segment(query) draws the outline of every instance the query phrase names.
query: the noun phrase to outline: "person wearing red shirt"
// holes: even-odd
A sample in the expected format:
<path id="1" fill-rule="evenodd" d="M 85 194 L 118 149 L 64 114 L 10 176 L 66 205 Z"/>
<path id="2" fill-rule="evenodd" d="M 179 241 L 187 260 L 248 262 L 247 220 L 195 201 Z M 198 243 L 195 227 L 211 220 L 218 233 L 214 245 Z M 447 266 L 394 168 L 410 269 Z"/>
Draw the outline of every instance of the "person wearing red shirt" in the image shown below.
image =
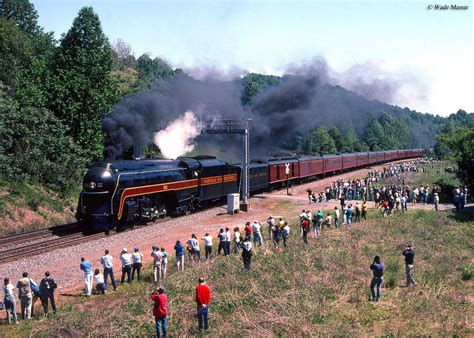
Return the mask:
<path id="1" fill-rule="evenodd" d="M 167 297 L 165 293 L 163 287 L 159 287 L 157 293 L 152 291 L 151 298 L 154 302 L 154 308 L 153 313 L 155 317 L 157 337 L 166 337 L 167 333 L 167 317 L 168 313 L 166 305 L 167 303 Z"/>
<path id="2" fill-rule="evenodd" d="M 204 324 L 204 330 L 208 330 L 208 306 L 211 298 L 209 286 L 205 282 L 203 277 L 200 277 L 198 281 L 199 281 L 199 285 L 195 287 L 196 294 L 197 312 L 198 322 L 198 326 L 199 332 L 201 332 Z"/>
<path id="3" fill-rule="evenodd" d="M 251 227 L 250 222 L 246 222 L 245 230 L 246 238 L 251 238 L 252 232 L 252 225 Z"/>

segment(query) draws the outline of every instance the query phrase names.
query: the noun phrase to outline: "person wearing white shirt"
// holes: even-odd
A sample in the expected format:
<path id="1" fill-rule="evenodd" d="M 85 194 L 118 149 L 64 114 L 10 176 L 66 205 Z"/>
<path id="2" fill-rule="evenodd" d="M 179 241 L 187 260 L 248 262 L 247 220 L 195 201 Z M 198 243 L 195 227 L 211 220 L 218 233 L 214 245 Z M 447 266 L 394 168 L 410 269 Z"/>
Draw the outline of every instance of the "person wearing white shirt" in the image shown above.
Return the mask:
<path id="1" fill-rule="evenodd" d="M 153 246 L 151 256 L 153 257 L 154 261 L 154 283 L 156 284 L 160 280 L 162 272 L 162 265 L 163 255 L 162 253 L 157 246 Z"/>
<path id="2" fill-rule="evenodd" d="M 240 241 L 241 235 L 238 227 L 235 227 L 234 230 L 234 253 L 238 253 L 240 250 Z"/>
<path id="3" fill-rule="evenodd" d="M 125 279 L 125 275 L 127 275 L 127 280 L 130 284 L 131 280 L 132 260 L 132 255 L 128 253 L 128 252 L 127 248 L 123 248 L 120 256 L 120 260 L 122 264 L 121 284 L 123 284 Z"/>
<path id="4" fill-rule="evenodd" d="M 138 247 L 136 247 L 134 248 L 134 252 L 132 255 L 132 281 L 134 280 L 135 272 L 137 273 L 137 280 L 140 281 L 141 279 L 142 258 L 143 256 Z"/>
<path id="5" fill-rule="evenodd" d="M 251 243 L 249 238 L 247 236 L 244 241 L 241 245 L 242 249 L 242 255 L 244 267 L 246 269 L 251 269 L 251 259 L 253 254 L 252 249 L 252 243 Z"/>
<path id="6" fill-rule="evenodd" d="M 200 259 L 200 251 L 199 242 L 195 234 L 192 234 L 191 239 L 187 241 L 188 246 L 191 246 L 192 252 L 192 256 L 194 261 L 199 261 Z"/>
<path id="7" fill-rule="evenodd" d="M 283 229 L 283 239 L 284 247 L 287 247 L 288 245 L 288 241 L 290 232 L 290 228 L 287 222 L 285 222 L 285 225 Z"/>
<path id="8" fill-rule="evenodd" d="M 106 285 L 104 281 L 104 275 L 100 273 L 100 271 L 99 269 L 95 269 L 94 275 L 94 279 L 96 284 L 96 290 L 103 294 L 105 294 L 107 290 L 106 289 Z"/>
<path id="9" fill-rule="evenodd" d="M 113 257 L 109 254 L 109 250 L 105 250 L 104 254 L 105 255 L 101 257 L 100 262 L 103 266 L 104 270 L 104 282 L 106 287 L 108 282 L 109 275 L 115 292 L 116 288 L 116 282 L 114 277 L 113 268 Z"/>
<path id="10" fill-rule="evenodd" d="M 204 240 L 205 248 L 205 258 L 208 259 L 211 257 L 212 253 L 212 236 L 209 235 L 209 233 L 205 233 L 205 236 L 201 239 Z"/>
<path id="11" fill-rule="evenodd" d="M 273 229 L 275 225 L 275 220 L 272 215 L 270 215 L 267 220 L 268 229 L 268 233 L 270 241 L 272 240 L 273 233 Z"/>
<path id="12" fill-rule="evenodd" d="M 230 251 L 231 235 L 230 229 L 227 227 L 226 226 L 225 233 L 224 250 L 224 255 L 230 255 Z"/>
<path id="13" fill-rule="evenodd" d="M 4 304 L 6 313 L 7 323 L 11 324 L 12 320 L 12 316 L 16 324 L 18 324 L 17 318 L 16 307 L 16 302 L 14 294 L 14 287 L 12 283 L 11 285 L 9 278 L 4 278 L 3 293 L 4 291 Z"/>
<path id="14" fill-rule="evenodd" d="M 254 246 L 258 241 L 260 247 L 261 246 L 263 245 L 263 238 L 261 232 L 261 225 L 256 219 L 252 225 L 253 235 L 253 242 Z"/>

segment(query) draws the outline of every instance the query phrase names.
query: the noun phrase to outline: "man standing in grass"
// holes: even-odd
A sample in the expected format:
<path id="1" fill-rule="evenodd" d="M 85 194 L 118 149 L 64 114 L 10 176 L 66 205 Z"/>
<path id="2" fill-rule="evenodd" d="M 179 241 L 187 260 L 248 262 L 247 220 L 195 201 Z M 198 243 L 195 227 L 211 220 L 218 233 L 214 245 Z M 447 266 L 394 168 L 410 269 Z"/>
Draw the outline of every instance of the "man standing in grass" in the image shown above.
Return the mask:
<path id="1" fill-rule="evenodd" d="M 109 275 L 113 286 L 114 292 L 116 289 L 116 282 L 114 277 L 113 268 L 113 257 L 109 254 L 109 250 L 105 250 L 104 254 L 105 255 L 101 257 L 100 261 L 103 266 L 105 284 L 106 284 L 107 287 Z"/>
<path id="2" fill-rule="evenodd" d="M 373 277 L 370 285 L 370 289 L 373 302 L 374 301 L 379 301 L 381 296 L 381 285 L 383 280 L 384 266 L 379 256 L 375 256 L 373 262 L 370 266 L 370 270 L 371 269 L 373 273 Z M 377 287 L 377 293 L 375 294 L 374 288 Z"/>
<path id="3" fill-rule="evenodd" d="M 152 256 L 154 261 L 153 263 L 154 279 L 154 283 L 156 284 L 160 280 L 162 272 L 162 265 L 163 255 L 162 253 L 157 246 L 153 246 L 151 256 Z"/>
<path id="4" fill-rule="evenodd" d="M 212 253 L 212 236 L 209 235 L 209 233 L 205 233 L 205 236 L 201 238 L 204 242 L 205 246 L 205 258 L 208 259 L 211 257 Z"/>
<path id="5" fill-rule="evenodd" d="M 81 257 L 81 261 L 80 268 L 84 273 L 85 291 L 85 296 L 88 297 L 91 295 L 92 291 L 93 276 L 92 269 L 92 264 L 88 261 L 86 261 L 84 257 Z"/>
<path id="6" fill-rule="evenodd" d="M 261 233 L 261 225 L 256 219 L 252 225 L 253 237 L 253 243 L 255 246 L 258 241 L 260 247 L 263 245 L 263 237 Z"/>
<path id="7" fill-rule="evenodd" d="M 178 240 L 177 240 L 175 245 L 174 248 L 176 256 L 176 262 L 178 271 L 184 271 L 184 245 Z"/>
<path id="8" fill-rule="evenodd" d="M 337 205 L 334 209 L 334 217 L 335 227 L 338 228 L 339 226 L 339 215 L 340 217 L 339 211 Z"/>
<path id="9" fill-rule="evenodd" d="M 415 251 L 413 250 L 413 246 L 412 244 L 408 244 L 402 254 L 405 258 L 406 274 L 406 279 L 407 281 L 406 286 L 408 287 L 412 285 L 416 285 L 416 283 L 413 277 L 414 261 Z"/>
<path id="10" fill-rule="evenodd" d="M 199 285 L 195 288 L 197 308 L 198 326 L 199 332 L 201 333 L 204 325 L 204 330 L 208 330 L 208 307 L 211 297 L 210 290 L 203 277 L 199 277 Z"/>
<path id="11" fill-rule="evenodd" d="M 252 244 L 250 240 L 251 239 L 246 238 L 242 244 L 242 255 L 244 267 L 246 269 L 251 269 L 251 259 L 253 254 L 252 249 Z"/>
<path id="12" fill-rule="evenodd" d="M 167 333 L 167 317 L 168 313 L 166 305 L 167 305 L 167 297 L 164 291 L 164 287 L 159 287 L 157 292 L 152 292 L 151 297 L 154 303 L 154 308 L 153 312 L 155 319 L 156 325 L 157 337 L 166 337 Z"/>

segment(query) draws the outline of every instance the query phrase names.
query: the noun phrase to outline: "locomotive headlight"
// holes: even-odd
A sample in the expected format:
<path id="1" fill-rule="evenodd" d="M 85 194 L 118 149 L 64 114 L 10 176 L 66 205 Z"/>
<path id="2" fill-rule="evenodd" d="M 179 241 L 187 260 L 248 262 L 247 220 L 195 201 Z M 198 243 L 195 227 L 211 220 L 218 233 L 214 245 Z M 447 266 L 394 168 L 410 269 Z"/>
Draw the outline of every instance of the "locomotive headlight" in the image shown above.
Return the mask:
<path id="1" fill-rule="evenodd" d="M 111 172 L 107 170 L 103 172 L 102 177 L 105 178 L 111 177 Z"/>
<path id="2" fill-rule="evenodd" d="M 95 189 L 96 187 L 96 183 L 94 182 L 90 182 L 89 187 L 91 189 Z"/>

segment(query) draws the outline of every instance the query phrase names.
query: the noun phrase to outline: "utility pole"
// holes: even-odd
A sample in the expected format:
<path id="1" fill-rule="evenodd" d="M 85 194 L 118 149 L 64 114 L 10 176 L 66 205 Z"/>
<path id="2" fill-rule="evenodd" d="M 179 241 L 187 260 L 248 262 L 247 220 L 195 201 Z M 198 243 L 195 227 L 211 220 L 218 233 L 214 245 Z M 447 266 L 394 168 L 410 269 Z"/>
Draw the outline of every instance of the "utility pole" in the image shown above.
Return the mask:
<path id="1" fill-rule="evenodd" d="M 202 132 L 210 134 L 238 134 L 243 136 L 243 146 L 242 173 L 241 178 L 242 194 L 241 209 L 244 211 L 248 211 L 249 207 L 248 201 L 249 195 L 249 178 L 248 180 L 249 172 L 249 122 L 252 120 L 248 118 L 246 119 L 215 119 L 204 122 L 202 122 Z"/>

